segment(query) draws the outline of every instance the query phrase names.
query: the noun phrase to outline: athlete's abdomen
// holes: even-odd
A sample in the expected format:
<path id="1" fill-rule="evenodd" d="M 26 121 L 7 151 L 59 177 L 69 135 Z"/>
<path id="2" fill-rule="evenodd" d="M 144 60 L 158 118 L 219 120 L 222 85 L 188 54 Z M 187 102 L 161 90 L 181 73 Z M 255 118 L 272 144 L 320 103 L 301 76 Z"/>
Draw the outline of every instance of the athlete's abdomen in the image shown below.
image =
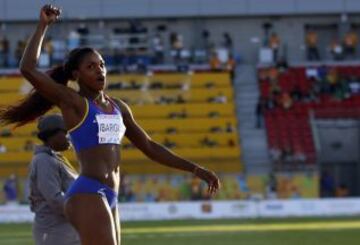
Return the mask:
<path id="1" fill-rule="evenodd" d="M 120 149 L 119 145 L 112 144 L 114 145 L 106 144 L 108 145 L 98 145 L 94 147 L 77 152 L 77 156 L 79 160 L 81 167 L 81 174 L 96 179 L 102 183 L 108 185 L 109 187 L 117 190 L 119 180 L 120 176 L 119 170 L 120 162 Z"/>

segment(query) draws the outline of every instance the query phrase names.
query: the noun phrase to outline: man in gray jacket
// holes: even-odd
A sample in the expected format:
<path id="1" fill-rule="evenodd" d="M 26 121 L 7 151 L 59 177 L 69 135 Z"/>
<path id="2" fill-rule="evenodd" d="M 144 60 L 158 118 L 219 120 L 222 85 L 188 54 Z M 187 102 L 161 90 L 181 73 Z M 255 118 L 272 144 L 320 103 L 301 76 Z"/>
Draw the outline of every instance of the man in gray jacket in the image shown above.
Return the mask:
<path id="1" fill-rule="evenodd" d="M 33 227 L 33 235 L 36 245 L 79 245 L 80 241 L 77 233 L 64 216 L 64 194 L 68 188 L 77 176 L 77 172 L 65 157 L 59 153 L 68 149 L 70 145 L 62 117 L 56 113 L 52 115 L 45 116 L 40 119 L 38 123 L 38 137 L 43 143 L 43 145 L 36 146 L 30 167 L 29 172 L 30 194 L 29 198 L 31 211 L 35 213 L 35 217 Z"/>

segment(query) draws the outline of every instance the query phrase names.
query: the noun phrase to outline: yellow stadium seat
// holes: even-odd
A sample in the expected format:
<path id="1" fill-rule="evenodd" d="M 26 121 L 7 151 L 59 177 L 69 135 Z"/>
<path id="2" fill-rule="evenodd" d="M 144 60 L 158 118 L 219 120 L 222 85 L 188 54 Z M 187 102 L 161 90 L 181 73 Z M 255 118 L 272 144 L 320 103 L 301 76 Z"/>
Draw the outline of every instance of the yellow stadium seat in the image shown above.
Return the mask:
<path id="1" fill-rule="evenodd" d="M 203 88 L 198 88 L 185 91 L 178 89 L 169 89 L 149 90 L 145 91 L 139 90 L 107 90 L 106 93 L 111 97 L 118 98 L 126 101 L 130 104 L 155 104 L 156 100 L 157 102 L 161 96 L 168 98 L 176 99 L 180 96 L 188 103 L 208 103 L 210 99 L 211 99 L 217 96 L 222 95 L 226 97 L 228 101 L 232 101 L 234 97 L 233 92 L 231 88 L 213 88 L 209 89 Z"/>
<path id="2" fill-rule="evenodd" d="M 240 152 L 238 148 L 222 147 L 217 147 L 215 151 L 213 148 L 188 148 L 176 149 L 175 152 L 180 155 L 186 158 L 193 159 L 219 159 L 240 158 Z M 33 153 L 29 152 L 22 151 L 20 152 L 7 152 L 0 154 L 0 162 L 7 163 L 26 163 L 30 161 Z M 124 150 L 122 156 L 124 161 L 133 161 L 146 160 L 147 158 L 142 152 L 137 149 L 130 149 L 128 150 Z M 69 150 L 64 154 L 72 161 L 76 161 L 76 158 L 74 152 Z"/>
<path id="3" fill-rule="evenodd" d="M 216 134 L 210 133 L 203 133 L 181 134 L 158 134 L 154 133 L 156 134 L 151 135 L 152 139 L 157 142 L 163 143 L 167 140 L 176 144 L 176 148 L 203 147 L 201 142 L 206 138 L 217 143 L 217 146 L 229 146 L 230 144 L 234 144 L 232 147 L 238 148 L 237 135 L 236 133 L 220 133 Z M 125 138 L 122 144 L 129 144 L 129 139 Z"/>
<path id="4" fill-rule="evenodd" d="M 162 74 L 142 75 L 109 75 L 107 78 L 108 83 L 111 84 L 121 82 L 125 82 L 129 83 L 132 81 L 143 84 L 144 83 L 148 83 L 150 84 L 154 82 L 160 82 L 165 85 L 178 85 L 182 84 L 187 83 L 192 87 L 205 87 L 210 83 L 216 87 L 228 87 L 231 85 L 230 81 L 230 77 L 228 73 L 197 73 L 193 74 L 177 73 L 166 73 Z"/>
<path id="5" fill-rule="evenodd" d="M 20 76 L 0 76 L 0 92 L 20 92 L 22 86 L 26 83 L 25 79 Z"/>
<path id="6" fill-rule="evenodd" d="M 235 109 L 233 103 L 217 104 L 200 103 L 198 104 L 189 104 L 187 103 L 185 104 L 156 105 L 151 104 L 145 105 L 135 105 L 131 106 L 132 111 L 136 119 L 137 118 L 167 118 L 173 113 L 184 113 L 185 111 L 187 117 L 208 117 L 212 113 L 217 113 L 217 116 L 222 117 L 226 117 L 235 116 Z"/>
<path id="7" fill-rule="evenodd" d="M 120 98 L 128 102 L 136 120 L 155 141 L 164 144 L 166 140 L 175 144 L 174 152 L 185 158 L 198 163 L 216 172 L 231 173 L 243 171 L 241 161 L 241 151 L 236 130 L 228 132 L 226 129 L 229 123 L 234 130 L 237 124 L 235 113 L 234 98 L 233 90 L 228 73 L 219 73 L 205 72 L 203 73 L 169 73 L 146 75 L 129 74 L 125 75 L 108 75 L 108 84 L 135 81 L 142 84 L 147 83 L 161 82 L 165 88 L 160 89 L 136 90 L 107 90 L 106 93 L 112 97 Z M 37 143 L 41 143 L 35 136 L 37 130 L 35 121 L 27 125 L 17 128 L 9 125 L 1 129 L 9 129 L 14 136 L 6 138 L 1 136 L 0 142 L 7 147 L 8 152 L 0 154 L 0 177 L 15 173 L 19 176 L 25 176 L 33 154 L 22 150 L 26 141 L 31 140 Z M 180 173 L 178 171 L 150 161 L 139 149 L 122 149 L 122 170 L 130 174 L 165 174 Z M 29 92 L 29 84 L 21 76 L 16 77 L 0 77 L 0 93 L 2 105 L 10 105 L 25 97 L 21 93 Z M 176 99 L 181 96 L 187 103 L 175 104 L 155 104 L 160 97 Z M 249 182 L 251 187 L 257 190 L 262 189 L 260 178 Z M 227 103 L 210 103 L 211 100 L 220 95 L 227 98 Z M 73 163 L 77 162 L 75 153 L 71 150 L 64 153 Z M 211 147 L 206 147 L 203 143 L 204 139 L 217 143 Z M 58 108 L 54 107 L 49 113 L 59 112 Z M 129 140 L 125 138 L 122 145 L 130 144 Z M 183 84 L 187 84 L 186 88 L 180 89 Z M 186 118 L 178 118 L 185 113 Z"/>
<path id="8" fill-rule="evenodd" d="M 0 95 L 0 104 L 3 105 L 12 105 L 16 102 L 24 98 L 25 96 L 17 92 L 1 92 Z"/>
<path id="9" fill-rule="evenodd" d="M 35 137 L 31 137 L 27 136 L 29 137 L 6 137 L 0 138 L 0 142 L 6 146 L 8 152 L 9 151 L 23 151 L 24 149 L 25 144 L 27 141 L 31 141 L 35 144 L 40 144 L 41 142 L 40 140 Z"/>
<path id="10" fill-rule="evenodd" d="M 217 128 L 221 131 L 225 131 L 225 129 L 228 123 L 234 127 L 236 127 L 236 120 L 233 116 L 228 118 L 213 118 L 209 119 L 205 118 L 173 119 L 141 119 L 136 121 L 146 130 L 150 132 L 165 132 L 171 129 L 175 129 L 178 132 L 209 132 L 213 129 Z"/>
<path id="11" fill-rule="evenodd" d="M 36 134 L 37 130 L 36 122 L 32 122 L 30 123 L 20 127 L 16 127 L 12 125 L 9 125 L 2 128 L 3 129 L 7 129 L 11 131 L 12 135 L 17 136 L 32 136 Z"/>

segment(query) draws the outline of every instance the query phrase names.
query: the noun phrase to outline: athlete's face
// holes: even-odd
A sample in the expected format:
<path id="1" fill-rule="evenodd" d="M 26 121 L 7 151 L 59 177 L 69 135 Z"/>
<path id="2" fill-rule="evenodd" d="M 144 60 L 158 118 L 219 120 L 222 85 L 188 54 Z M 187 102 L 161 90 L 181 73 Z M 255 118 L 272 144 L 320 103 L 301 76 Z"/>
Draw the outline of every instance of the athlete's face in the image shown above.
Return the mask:
<path id="1" fill-rule="evenodd" d="M 105 89 L 106 83 L 106 70 L 105 63 L 103 59 L 99 53 L 95 52 L 92 52 L 87 54 L 79 65 L 78 70 L 75 71 L 75 76 L 77 77 L 79 84 L 84 85 L 90 89 L 95 91 L 99 91 Z"/>

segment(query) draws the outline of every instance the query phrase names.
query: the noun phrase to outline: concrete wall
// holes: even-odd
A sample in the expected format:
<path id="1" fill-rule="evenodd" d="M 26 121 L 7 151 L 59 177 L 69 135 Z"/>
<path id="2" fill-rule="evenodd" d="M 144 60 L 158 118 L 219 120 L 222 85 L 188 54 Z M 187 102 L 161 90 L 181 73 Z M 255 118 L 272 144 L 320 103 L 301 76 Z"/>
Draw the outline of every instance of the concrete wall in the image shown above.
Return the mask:
<path id="1" fill-rule="evenodd" d="M 276 17 L 246 17 L 210 18 L 157 19 L 152 19 L 143 20 L 142 24 L 147 27 L 149 31 L 149 35 L 152 35 L 158 25 L 166 25 L 169 29 L 164 33 L 165 41 L 168 41 L 168 35 L 172 32 L 182 33 L 183 35 L 186 48 L 199 47 L 201 39 L 201 34 L 204 29 L 210 30 L 212 41 L 219 46 L 222 41 L 222 36 L 224 32 L 229 32 L 233 39 L 235 51 L 240 55 L 243 62 L 254 64 L 257 62 L 257 54 L 264 38 L 263 24 L 266 22 L 272 23 L 273 27 L 272 31 L 276 31 L 281 38 L 282 46 L 282 54 L 286 50 L 287 56 L 290 61 L 302 61 L 304 58 L 304 47 L 305 25 L 309 25 L 327 26 L 331 24 L 336 25 L 340 23 L 340 15 L 329 15 L 327 16 L 310 16 Z M 114 27 L 123 27 L 128 25 L 128 22 L 124 20 L 104 20 L 104 28 L 100 28 L 99 21 L 87 21 L 75 20 L 77 21 L 55 23 L 49 30 L 49 34 L 57 39 L 65 39 L 70 31 L 75 28 L 81 23 L 85 23 L 89 28 L 91 33 L 109 35 Z M 0 36 L 4 34 L 12 41 L 10 42 L 13 49 L 18 39 L 22 39 L 29 35 L 35 26 L 35 22 L 11 22 L 2 26 L 2 31 L 0 28 Z M 332 38 L 338 35 L 338 30 L 330 30 L 326 29 L 319 31 L 320 48 L 323 55 L 327 53 L 327 49 Z M 360 23 L 360 16 L 356 15 L 349 16 L 349 23 Z M 260 42 L 256 43 L 252 42 L 256 37 Z"/>
<path id="2" fill-rule="evenodd" d="M 288 15 L 321 14 L 360 13 L 360 0 L 76 0 L 64 0 L 60 1 L 50 0 L 0 0 L 0 20 L 32 20 L 38 16 L 39 8 L 46 3 L 52 3 L 60 5 L 64 10 L 64 18 L 72 19 L 87 18 L 131 18 L 135 17 L 144 18 L 175 17 L 184 17 L 233 16 L 248 16 L 271 15 Z"/>

